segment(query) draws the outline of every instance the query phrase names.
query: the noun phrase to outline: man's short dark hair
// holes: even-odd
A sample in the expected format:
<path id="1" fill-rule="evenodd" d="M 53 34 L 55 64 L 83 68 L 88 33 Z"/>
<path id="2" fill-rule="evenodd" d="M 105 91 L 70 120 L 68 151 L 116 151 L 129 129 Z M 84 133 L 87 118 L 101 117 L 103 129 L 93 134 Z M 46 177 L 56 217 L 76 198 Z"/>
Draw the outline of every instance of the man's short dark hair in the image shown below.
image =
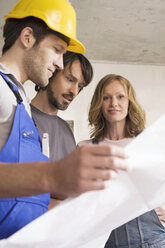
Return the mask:
<path id="1" fill-rule="evenodd" d="M 89 61 L 83 54 L 75 53 L 68 51 L 63 55 L 64 69 L 67 65 L 68 66 L 70 70 L 74 61 L 79 61 L 80 63 L 81 68 L 83 77 L 84 79 L 85 85 L 83 86 L 87 86 L 91 81 L 93 77 L 93 69 L 91 63 Z M 53 75 L 49 80 L 51 82 L 56 75 L 59 71 L 60 70 L 56 69 Z M 37 86 L 36 84 L 35 89 L 37 91 L 41 90 L 40 89 L 40 86 Z M 43 90 L 44 90 L 48 87 L 44 87 Z"/>
<path id="2" fill-rule="evenodd" d="M 22 30 L 26 27 L 31 27 L 33 30 L 33 34 L 36 39 L 36 41 L 34 45 L 36 45 L 46 36 L 51 34 L 55 34 L 58 37 L 62 39 L 68 44 L 69 44 L 69 38 L 63 35 L 48 28 L 48 27 L 45 23 L 45 22 L 40 19 L 33 17 L 28 17 L 21 19 L 11 18 L 7 19 L 3 29 L 4 45 L 2 50 L 2 54 L 3 54 L 12 47 L 12 46 L 18 38 Z"/>
<path id="3" fill-rule="evenodd" d="M 75 61 L 79 61 L 81 66 L 82 73 L 84 78 L 85 86 L 87 86 L 91 81 L 93 77 L 93 69 L 91 64 L 87 58 L 82 54 L 70 52 L 69 51 L 65 54 L 64 55 L 64 60 L 63 58 L 64 63 L 64 67 L 69 66 L 70 69 L 71 67 L 73 62 Z M 55 73 L 57 73 L 56 71 Z"/>

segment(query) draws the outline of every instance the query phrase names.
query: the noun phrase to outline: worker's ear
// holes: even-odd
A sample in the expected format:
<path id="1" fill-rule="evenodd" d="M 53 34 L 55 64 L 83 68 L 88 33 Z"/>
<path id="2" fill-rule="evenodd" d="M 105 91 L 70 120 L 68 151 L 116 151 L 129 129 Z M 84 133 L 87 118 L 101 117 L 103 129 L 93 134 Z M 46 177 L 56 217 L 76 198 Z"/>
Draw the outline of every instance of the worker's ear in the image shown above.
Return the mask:
<path id="1" fill-rule="evenodd" d="M 32 28 L 28 27 L 26 27 L 21 31 L 20 38 L 21 44 L 26 48 L 31 48 L 34 44 L 36 40 L 33 34 L 33 32 Z"/>

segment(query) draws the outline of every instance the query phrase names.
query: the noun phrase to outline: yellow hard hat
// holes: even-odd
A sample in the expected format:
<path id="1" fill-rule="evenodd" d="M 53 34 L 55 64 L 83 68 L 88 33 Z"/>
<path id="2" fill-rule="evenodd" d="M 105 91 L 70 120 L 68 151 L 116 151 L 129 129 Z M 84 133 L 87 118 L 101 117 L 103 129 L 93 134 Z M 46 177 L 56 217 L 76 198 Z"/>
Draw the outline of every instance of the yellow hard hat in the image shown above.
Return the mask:
<path id="1" fill-rule="evenodd" d="M 74 10 L 70 3 L 66 0 L 20 0 L 14 7 L 9 14 L 5 15 L 5 20 L 9 18 L 17 18 L 19 19 L 31 16 L 41 19 L 46 23 L 49 28 L 53 30 L 62 34 L 70 39 L 70 41 L 67 50 L 78 53 L 83 53 L 85 52 L 85 48 L 81 42 L 76 39 L 76 15 Z"/>

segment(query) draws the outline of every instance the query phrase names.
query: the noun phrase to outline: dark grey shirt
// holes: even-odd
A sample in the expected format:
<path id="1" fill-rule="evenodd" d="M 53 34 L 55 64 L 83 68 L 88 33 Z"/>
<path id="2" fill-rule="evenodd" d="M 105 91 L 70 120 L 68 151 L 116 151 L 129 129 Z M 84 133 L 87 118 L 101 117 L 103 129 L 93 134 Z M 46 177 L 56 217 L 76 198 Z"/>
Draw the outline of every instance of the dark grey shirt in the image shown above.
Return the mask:
<path id="1" fill-rule="evenodd" d="M 76 143 L 72 132 L 70 127 L 68 123 L 56 115 L 49 115 L 42 112 L 33 106 L 31 105 L 32 116 L 39 131 L 42 138 L 43 133 L 48 133 L 49 135 L 49 143 L 50 159 L 54 161 L 60 160 L 72 152 L 76 147 Z"/>

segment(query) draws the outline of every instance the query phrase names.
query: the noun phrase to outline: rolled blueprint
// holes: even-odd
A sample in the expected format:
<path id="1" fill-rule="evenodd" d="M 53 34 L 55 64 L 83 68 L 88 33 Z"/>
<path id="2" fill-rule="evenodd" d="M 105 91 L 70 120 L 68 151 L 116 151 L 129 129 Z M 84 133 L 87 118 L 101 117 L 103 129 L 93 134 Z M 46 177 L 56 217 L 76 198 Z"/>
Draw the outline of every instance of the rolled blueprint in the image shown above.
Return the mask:
<path id="1" fill-rule="evenodd" d="M 0 247 L 5 248 L 9 247 L 40 248 L 44 247 L 51 248 L 55 247 L 62 248 L 102 248 L 107 240 L 110 233 L 113 229 L 156 207 L 165 202 L 165 116 L 162 117 L 133 140 L 126 148 L 130 156 L 130 162 L 132 169 L 129 173 L 125 172 L 119 172 L 118 178 L 114 180 L 110 180 L 108 189 L 100 191 L 94 191 L 86 193 L 74 199 L 68 199 L 59 205 L 25 227 L 6 240 L 0 242 Z"/>

